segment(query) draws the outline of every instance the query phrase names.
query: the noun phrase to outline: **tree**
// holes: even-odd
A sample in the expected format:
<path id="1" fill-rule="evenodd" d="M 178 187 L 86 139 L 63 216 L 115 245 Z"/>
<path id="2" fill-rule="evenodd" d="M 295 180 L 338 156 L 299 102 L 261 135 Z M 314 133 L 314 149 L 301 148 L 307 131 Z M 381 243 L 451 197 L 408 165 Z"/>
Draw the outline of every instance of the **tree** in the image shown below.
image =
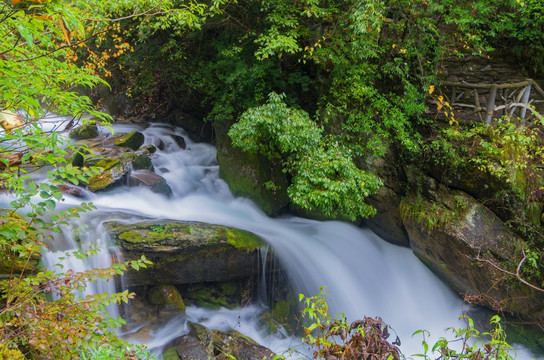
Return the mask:
<path id="1" fill-rule="evenodd" d="M 62 269 L 55 271 L 39 268 L 38 262 L 42 248 L 69 218 L 93 209 L 92 204 L 83 203 L 78 207 L 56 211 L 57 202 L 62 200 L 62 184 L 86 182 L 87 177 L 93 173 L 92 169 L 73 167 L 67 160 L 67 149 L 71 146 L 63 141 L 58 131 L 66 129 L 84 116 L 86 122 L 100 122 L 107 126 L 110 117 L 97 111 L 89 98 L 80 94 L 82 90 L 104 82 L 89 69 L 75 64 L 75 49 L 93 34 L 87 33 L 90 16 L 102 7 L 89 1 L 71 2 L 56 0 L 22 1 L 0 2 L 0 106 L 3 130 L 0 134 L 0 185 L 11 206 L 0 213 L 0 248 L 8 278 L 0 280 L 0 341 L 5 349 L 9 348 L 32 358 L 75 358 L 92 348 L 104 343 L 123 349 L 125 344 L 110 330 L 124 323 L 119 319 L 111 319 L 104 312 L 106 304 L 125 301 L 133 296 L 126 291 L 114 294 L 98 294 L 82 298 L 77 294 L 91 282 L 110 279 L 126 270 L 127 266 L 144 267 L 149 263 L 145 258 L 129 263 L 115 265 L 108 269 L 95 269 L 80 273 Z M 49 111 L 73 117 L 48 124 L 41 120 Z M 31 173 L 40 169 L 46 170 L 47 177 L 39 180 L 32 179 Z M 84 253 L 76 251 L 68 256 L 86 257 L 98 251 L 94 249 Z"/>

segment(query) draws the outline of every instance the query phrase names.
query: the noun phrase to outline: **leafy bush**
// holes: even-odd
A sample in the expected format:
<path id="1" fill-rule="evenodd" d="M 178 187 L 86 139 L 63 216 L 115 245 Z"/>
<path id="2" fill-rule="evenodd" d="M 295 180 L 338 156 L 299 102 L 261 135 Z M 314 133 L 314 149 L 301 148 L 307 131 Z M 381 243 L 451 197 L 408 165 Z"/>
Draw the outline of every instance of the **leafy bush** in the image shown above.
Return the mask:
<path id="1" fill-rule="evenodd" d="M 449 360 L 458 359 L 481 360 L 510 360 L 514 359 L 515 352 L 505 339 L 506 336 L 501 324 L 500 316 L 493 316 L 490 322 L 492 330 L 483 332 L 475 329 L 472 319 L 466 316 L 461 316 L 466 322 L 466 328 L 450 328 L 455 340 L 448 340 L 442 336 L 431 348 L 426 339 L 429 335 L 428 331 L 418 330 L 413 335 L 422 335 L 423 353 L 407 356 L 402 354 L 397 346 L 401 344 L 398 336 L 391 344 L 388 340 L 389 336 L 389 326 L 383 323 L 381 318 L 366 318 L 348 323 L 343 313 L 333 317 L 329 314 L 329 307 L 326 300 L 326 288 L 322 287 L 320 292 L 315 296 L 307 297 L 300 293 L 299 298 L 305 305 L 303 313 L 307 325 L 304 329 L 304 341 L 314 349 L 313 359 L 376 360 L 393 360 L 421 358 L 425 360 Z"/>

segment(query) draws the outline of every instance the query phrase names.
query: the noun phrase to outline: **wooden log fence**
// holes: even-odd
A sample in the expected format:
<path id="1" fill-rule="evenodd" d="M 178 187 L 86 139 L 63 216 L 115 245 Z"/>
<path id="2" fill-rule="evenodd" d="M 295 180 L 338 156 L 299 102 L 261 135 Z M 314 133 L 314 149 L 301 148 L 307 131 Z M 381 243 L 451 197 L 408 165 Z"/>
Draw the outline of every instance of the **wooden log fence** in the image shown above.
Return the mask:
<path id="1" fill-rule="evenodd" d="M 441 89 L 447 100 L 452 108 L 463 108 L 468 109 L 488 125 L 492 122 L 493 118 L 504 115 L 517 116 L 521 119 L 522 125 L 524 127 L 528 112 L 533 116 L 544 122 L 544 117 L 532 106 L 540 103 L 544 104 L 544 91 L 533 79 L 528 79 L 524 81 L 512 83 L 493 84 L 471 83 L 460 81 L 443 81 L 441 85 Z M 501 115 L 497 114 L 502 111 Z M 449 91 L 445 90 L 449 87 Z"/>

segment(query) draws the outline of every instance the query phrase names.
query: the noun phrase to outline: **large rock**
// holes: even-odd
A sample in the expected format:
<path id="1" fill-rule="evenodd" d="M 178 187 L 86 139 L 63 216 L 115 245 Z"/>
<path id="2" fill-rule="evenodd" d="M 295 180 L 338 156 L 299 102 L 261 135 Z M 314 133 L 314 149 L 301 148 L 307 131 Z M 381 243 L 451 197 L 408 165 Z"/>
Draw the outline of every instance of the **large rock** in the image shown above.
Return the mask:
<path id="1" fill-rule="evenodd" d="M 148 187 L 151 191 L 168 196 L 172 196 L 172 190 L 164 178 L 157 174 L 151 171 L 145 170 L 132 171 L 128 177 L 128 186 L 141 186 Z"/>
<path id="2" fill-rule="evenodd" d="M 409 246 L 409 239 L 400 214 L 399 206 L 402 198 L 405 194 L 406 184 L 406 176 L 403 170 L 400 166 L 392 150 L 388 149 L 385 155 L 379 158 L 369 158 L 364 161 L 357 159 L 357 166 L 376 175 L 382 180 L 384 185 L 378 189 L 377 193 L 369 197 L 367 201 L 369 204 L 376 208 L 377 212 L 375 216 L 365 220 L 365 223 L 372 231 L 385 240 L 396 245 Z"/>
<path id="3" fill-rule="evenodd" d="M 270 215 L 277 214 L 288 205 L 289 201 L 287 193 L 288 181 L 279 161 L 273 162 L 261 155 L 247 153 L 240 149 L 233 147 L 230 139 L 227 133 L 228 129 L 226 125 L 216 127 L 217 145 L 217 157 L 220 168 L 220 177 L 227 182 L 233 194 L 237 196 L 247 197 L 254 201 L 264 212 Z M 274 183 L 273 187 L 266 185 Z"/>
<path id="4" fill-rule="evenodd" d="M 178 356 L 183 360 L 231 359 L 232 358 L 239 360 L 253 360 L 257 359 L 262 360 L 273 359 L 275 355 L 272 351 L 258 344 L 251 339 L 233 330 L 225 332 L 217 330 L 213 331 L 199 324 L 193 323 L 189 323 L 190 330 L 189 334 L 183 336 L 176 341 Z"/>
<path id="5" fill-rule="evenodd" d="M 141 146 L 143 145 L 144 141 L 144 136 L 141 132 L 135 131 L 131 132 L 123 135 L 115 140 L 114 144 L 117 146 L 126 147 L 133 149 L 131 150 L 136 150 Z"/>
<path id="6" fill-rule="evenodd" d="M 167 284 L 172 285 L 225 281 L 249 278 L 256 273 L 259 256 L 259 250 L 263 243 L 261 239 L 255 235 L 246 231 L 230 227 L 194 222 L 169 221 L 161 222 L 146 222 L 134 224 L 123 224 L 116 222 L 109 222 L 105 224 L 107 230 L 123 251 L 123 256 L 125 260 L 139 259 L 143 254 L 154 263 L 149 268 L 138 271 L 129 270 L 126 274 L 128 286 Z"/>
<path id="7" fill-rule="evenodd" d="M 78 127 L 71 130 L 68 136 L 72 139 L 86 139 L 93 138 L 98 136 L 98 130 L 96 125 L 85 124 L 83 125 Z"/>
<path id="8" fill-rule="evenodd" d="M 526 319 L 544 321 L 544 294 L 537 292 L 499 271 L 488 263 L 475 260 L 479 256 L 499 266 L 513 270 L 521 257 L 522 241 L 510 233 L 506 227 L 496 215 L 469 195 L 461 191 L 449 190 L 445 187 L 436 183 L 428 187 L 425 195 L 412 195 L 404 199 L 402 204 L 405 226 L 410 238 L 410 243 L 415 254 L 454 289 L 468 300 L 494 308 L 513 313 Z"/>

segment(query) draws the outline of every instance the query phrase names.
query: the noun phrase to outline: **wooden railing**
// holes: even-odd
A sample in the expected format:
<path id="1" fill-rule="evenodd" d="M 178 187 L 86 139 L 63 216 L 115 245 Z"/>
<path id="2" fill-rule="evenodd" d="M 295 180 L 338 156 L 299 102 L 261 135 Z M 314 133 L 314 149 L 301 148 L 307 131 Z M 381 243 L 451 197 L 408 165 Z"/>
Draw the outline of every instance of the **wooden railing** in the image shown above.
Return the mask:
<path id="1" fill-rule="evenodd" d="M 532 78 L 527 80 L 514 83 L 492 84 L 481 84 L 453 81 L 443 81 L 440 88 L 442 93 L 453 109 L 463 108 L 476 115 L 489 126 L 493 118 L 505 115 L 516 116 L 520 118 L 524 124 L 529 111 L 532 116 L 544 121 L 544 117 L 533 106 L 544 102 L 544 91 Z"/>

